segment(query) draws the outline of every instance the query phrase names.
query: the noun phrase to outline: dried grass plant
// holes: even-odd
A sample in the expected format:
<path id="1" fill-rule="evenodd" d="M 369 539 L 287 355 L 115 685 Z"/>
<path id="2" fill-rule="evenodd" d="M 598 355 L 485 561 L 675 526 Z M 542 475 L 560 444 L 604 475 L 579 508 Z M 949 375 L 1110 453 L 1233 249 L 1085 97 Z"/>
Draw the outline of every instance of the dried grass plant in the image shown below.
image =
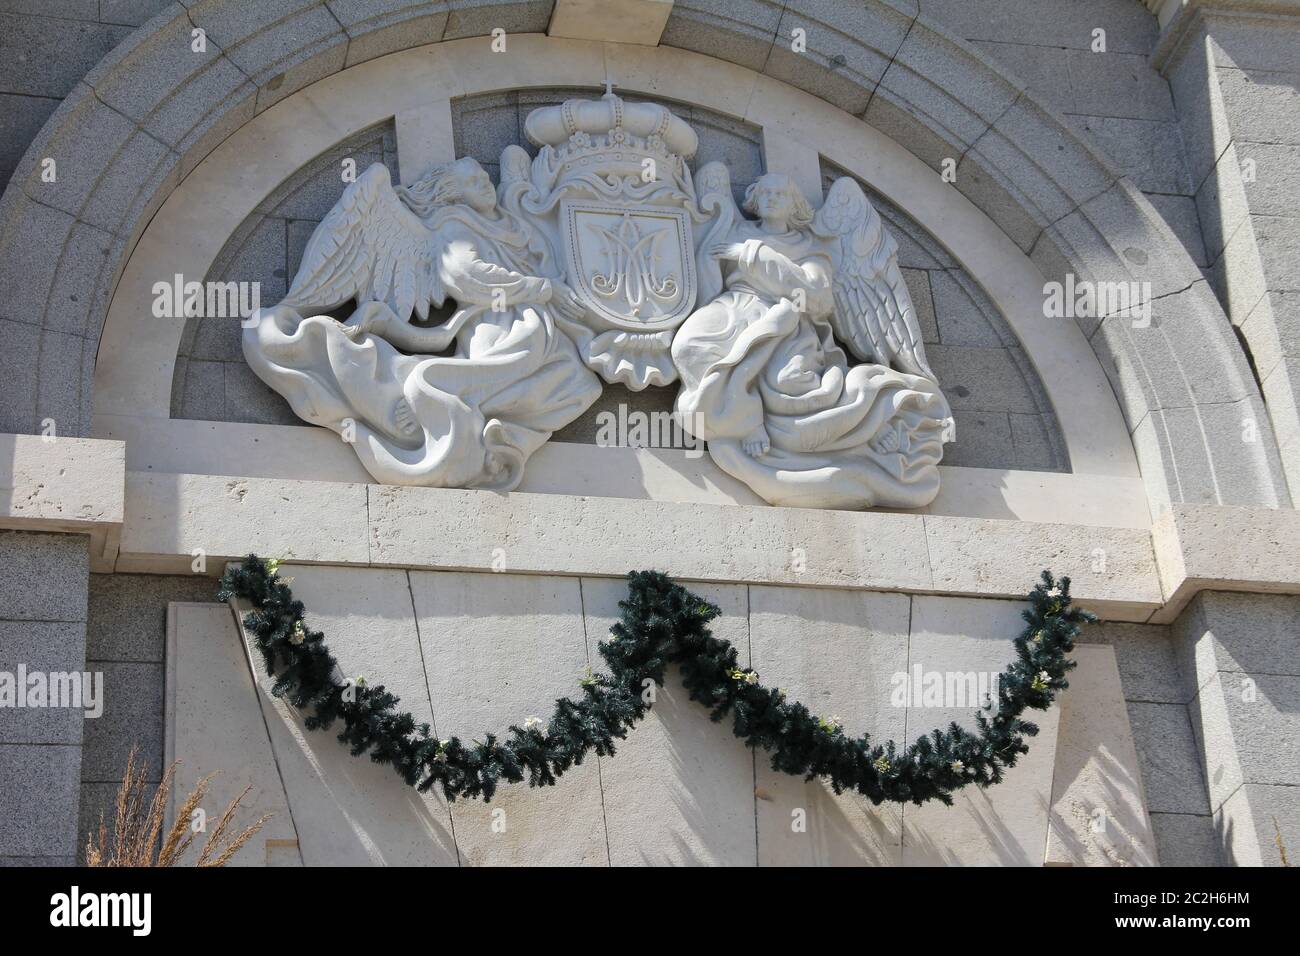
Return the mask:
<path id="1" fill-rule="evenodd" d="M 201 805 L 214 774 L 203 777 L 182 803 L 171 826 L 164 831 L 166 809 L 178 763 L 174 763 L 165 772 L 152 797 L 146 802 L 145 768 L 139 757 L 137 747 L 132 747 L 114 805 L 114 821 L 111 837 L 101 812 L 98 830 L 86 842 L 86 865 L 92 867 L 171 867 L 183 864 L 183 859 L 194 843 L 196 835 L 190 825 L 194 813 Z M 247 787 L 228 804 L 211 829 L 194 865 L 201 867 L 223 867 L 264 825 L 272 814 L 267 814 L 237 833 L 233 832 L 234 816 L 252 787 Z"/>

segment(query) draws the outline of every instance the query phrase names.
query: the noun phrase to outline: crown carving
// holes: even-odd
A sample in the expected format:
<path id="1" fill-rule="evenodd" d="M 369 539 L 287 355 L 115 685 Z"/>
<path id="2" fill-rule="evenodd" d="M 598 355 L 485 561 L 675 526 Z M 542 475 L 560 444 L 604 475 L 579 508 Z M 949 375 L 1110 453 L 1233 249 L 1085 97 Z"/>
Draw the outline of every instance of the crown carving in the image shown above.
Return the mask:
<path id="1" fill-rule="evenodd" d="M 556 161 L 565 168 L 577 170 L 587 167 L 597 171 L 635 173 L 644 159 L 649 158 L 671 170 L 679 171 L 698 148 L 698 136 L 685 122 L 659 104 L 627 103 L 614 93 L 608 92 L 598 100 L 571 99 L 558 106 L 540 108 L 531 112 L 525 122 L 525 132 L 531 143 L 554 150 Z"/>

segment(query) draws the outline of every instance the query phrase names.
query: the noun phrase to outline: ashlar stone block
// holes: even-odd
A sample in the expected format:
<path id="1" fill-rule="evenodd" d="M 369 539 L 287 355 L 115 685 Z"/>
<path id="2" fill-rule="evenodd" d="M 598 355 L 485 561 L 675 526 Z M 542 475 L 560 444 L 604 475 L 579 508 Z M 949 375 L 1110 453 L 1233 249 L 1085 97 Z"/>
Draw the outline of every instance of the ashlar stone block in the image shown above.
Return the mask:
<path id="1" fill-rule="evenodd" d="M 582 602 L 578 578 L 449 572 L 411 572 L 410 580 L 438 736 L 481 740 L 484 732 L 504 733 L 511 724 L 521 725 L 532 714 L 547 720 L 558 697 L 573 695 L 589 661 L 583 626 Z M 451 806 L 460 861 L 469 864 L 608 864 L 607 840 L 601 802 L 599 766 L 594 756 L 562 776 L 554 788 L 533 789 L 524 784 L 502 786 L 490 803 L 465 800 Z M 557 806 L 568 808 L 562 816 L 554 813 Z"/>
<path id="2" fill-rule="evenodd" d="M 970 787 L 955 795 L 952 808 L 935 802 L 903 808 L 903 865 L 1043 865 L 1045 856 L 1060 711 L 1059 703 L 1049 710 L 1030 714 L 1040 733 L 1029 741 L 1029 750 L 998 786 L 986 790 Z M 923 683 L 931 673 L 941 674 L 945 685 L 942 702 L 913 694 L 906 711 L 905 740 L 909 741 L 954 721 L 973 730 L 973 714 L 982 703 L 981 678 L 992 697 L 995 676 L 1014 658 L 1013 638 L 1023 629 L 1022 602 L 919 596 L 913 598 L 908 674 L 921 673 Z"/>
<path id="3" fill-rule="evenodd" d="M 908 630 L 911 602 L 907 595 L 781 587 L 751 587 L 751 624 L 752 663 L 765 685 L 782 688 L 791 700 L 799 700 L 821 717 L 840 719 L 845 733 L 853 738 L 869 732 L 874 742 L 905 741 L 905 710 L 892 700 L 896 675 L 907 671 Z M 902 809 L 896 804 L 875 805 L 858 793 L 835 794 L 824 780 L 805 781 L 773 770 L 766 752 L 755 752 L 759 865 L 897 865 L 901 858 Z"/>
<path id="4" fill-rule="evenodd" d="M 755 865 L 755 816 L 754 755 L 733 735 L 730 717 L 714 724 L 704 706 L 690 700 L 676 670 L 670 672 L 664 687 L 656 689 L 651 711 L 631 732 L 613 757 L 599 759 L 611 865 Z M 582 578 L 582 594 L 588 650 L 594 669 L 604 669 L 597 648 L 619 616 L 618 602 L 627 596 L 627 581 L 616 578 Z M 749 665 L 748 590 L 745 586 L 683 582 L 693 593 L 720 606 L 724 614 L 710 625 L 714 636 L 730 641 L 738 649 L 741 666 Z"/>

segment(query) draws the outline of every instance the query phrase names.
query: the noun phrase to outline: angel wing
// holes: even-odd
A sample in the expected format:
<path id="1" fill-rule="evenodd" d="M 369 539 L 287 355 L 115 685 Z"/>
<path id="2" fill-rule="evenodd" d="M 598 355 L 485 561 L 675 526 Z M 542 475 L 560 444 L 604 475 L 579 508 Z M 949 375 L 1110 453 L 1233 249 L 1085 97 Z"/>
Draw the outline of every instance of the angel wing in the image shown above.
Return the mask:
<path id="1" fill-rule="evenodd" d="M 827 199 L 814 218 L 813 232 L 827 241 L 834 268 L 833 291 L 835 309 L 831 320 L 835 333 L 860 360 L 883 364 L 902 372 L 934 379 L 927 361 L 915 310 L 897 262 L 898 245 L 856 181 L 843 176 L 831 186 Z"/>
<path id="2" fill-rule="evenodd" d="M 703 231 L 697 251 L 698 302 L 705 303 L 717 297 L 723 290 L 724 284 L 719 260 L 708 254 L 709 249 L 728 235 L 743 217 L 735 202 L 728 169 L 722 162 L 714 161 L 703 166 L 694 178 L 700 209 L 713 220 Z"/>
<path id="3" fill-rule="evenodd" d="M 403 320 L 415 313 L 424 320 L 431 304 L 440 307 L 447 296 L 438 277 L 433 236 L 392 187 L 388 169 L 376 162 L 354 181 L 312 234 L 284 303 L 298 310 L 328 311 L 354 298 L 358 307 L 369 301 L 385 302 Z"/>

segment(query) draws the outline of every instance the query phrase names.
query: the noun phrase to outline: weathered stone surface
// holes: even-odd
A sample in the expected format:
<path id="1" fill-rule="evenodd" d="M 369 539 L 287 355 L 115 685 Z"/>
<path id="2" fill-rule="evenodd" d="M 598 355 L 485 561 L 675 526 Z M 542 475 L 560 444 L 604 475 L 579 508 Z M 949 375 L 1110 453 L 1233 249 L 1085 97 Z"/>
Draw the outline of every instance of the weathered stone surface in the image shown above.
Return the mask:
<path id="1" fill-rule="evenodd" d="M 681 0 L 674 4 L 661 39 L 661 45 L 677 47 L 713 56 L 756 70 L 763 70 L 777 37 L 777 30 L 782 17 L 783 4 L 769 0 Z"/>
<path id="2" fill-rule="evenodd" d="M 1038 0 L 1033 17 L 1026 17 L 1022 7 L 1004 0 L 928 0 L 923 4 L 925 16 L 958 36 L 967 39 L 1004 40 L 1009 37 L 1022 38 L 1023 42 L 1085 50 L 1090 47 L 1093 28 L 1103 23 L 1107 26 L 1108 48 L 1118 52 L 1148 54 L 1159 31 L 1155 20 L 1140 4 L 1132 4 L 1124 0 L 1097 0 L 1086 6 L 1067 0 Z"/>
<path id="3" fill-rule="evenodd" d="M 6 571 L 0 578 L 0 607 L 5 619 L 16 620 L 66 622 L 85 622 L 88 564 L 86 539 L 75 535 L 0 531 L 0 564 Z M 84 640 L 84 633 L 77 641 Z"/>
<path id="4" fill-rule="evenodd" d="M 1294 786 L 1273 786 L 1247 782 L 1229 799 L 1215 816 L 1216 827 L 1223 836 L 1226 855 L 1238 866 L 1273 866 L 1292 865 L 1296 847 L 1300 840 L 1300 796 Z"/>
<path id="5" fill-rule="evenodd" d="M 22 323 L 0 318 L 0 332 L 6 343 L 6 349 L 0 351 L 0 374 L 9 385 L 5 402 L 0 405 L 0 429 L 7 433 L 30 433 L 37 425 L 36 414 L 36 370 L 38 362 L 41 327 L 35 324 Z"/>
<path id="6" fill-rule="evenodd" d="M 910 26 L 909 18 L 883 4 L 845 7 L 830 0 L 798 0 L 787 3 L 777 28 L 775 41 L 763 70 L 767 74 L 813 94 L 854 115 L 866 110 L 872 92 L 890 63 L 890 52 L 898 49 Z M 803 30 L 807 49 L 796 53 L 792 48 L 796 30 Z"/>
<path id="7" fill-rule="evenodd" d="M 1222 851 L 1212 817 L 1204 815 L 1165 813 L 1151 813 L 1150 818 L 1156 841 L 1160 865 L 1167 867 L 1197 866 L 1204 867 L 1222 866 Z"/>
<path id="8" fill-rule="evenodd" d="M 956 441 L 944 447 L 944 462 L 949 465 L 982 468 L 1003 468 L 1015 465 L 1015 453 L 1010 418 L 1006 413 L 997 411 L 969 410 L 960 415 Z"/>
<path id="9" fill-rule="evenodd" d="M 448 17 L 448 4 L 444 2 L 417 2 L 409 0 L 328 0 L 327 7 L 343 27 L 349 38 L 346 67 L 410 46 L 437 42 L 442 38 Z"/>
<path id="10" fill-rule="evenodd" d="M 437 735 L 481 740 L 484 732 L 502 733 L 533 715 L 548 719 L 556 698 L 574 693 L 589 661 L 584 633 L 581 594 L 577 578 L 445 572 L 412 572 L 410 577 Z M 462 864 L 608 864 L 609 851 L 602 809 L 599 766 L 593 758 L 565 774 L 554 788 L 502 787 L 491 802 L 465 801 L 452 804 L 456 843 Z M 552 812 L 557 803 L 568 808 L 561 818 Z"/>
<path id="11" fill-rule="evenodd" d="M 8 744 L 0 743 L 0 781 L 23 781 L 21 786 L 6 785 L 0 788 L 0 856 L 71 858 L 75 856 L 79 791 L 78 778 L 81 755 L 81 746 Z"/>
<path id="12" fill-rule="evenodd" d="M 204 29 L 232 62 L 258 86 L 257 108 L 259 112 L 308 84 L 340 70 L 344 65 L 349 38 L 328 8 L 316 0 L 268 0 L 251 9 L 235 8 L 219 2 L 199 1 L 188 6 L 189 17 L 197 27 Z"/>
<path id="13" fill-rule="evenodd" d="M 443 40 L 489 35 L 493 29 L 500 28 L 508 34 L 543 33 L 548 25 L 554 4 L 553 0 L 449 0 L 449 15 L 443 36 Z"/>
<path id="14" fill-rule="evenodd" d="M 0 182 L 7 183 L 27 147 L 58 105 L 59 100 L 52 97 L 7 94 L 0 94 Z"/>
<path id="15" fill-rule="evenodd" d="M 123 532 L 122 547 L 125 552 L 174 554 L 178 528 L 185 543 L 183 560 L 168 562 L 173 574 L 188 571 L 195 549 L 201 549 L 210 561 L 241 557 L 251 552 L 309 561 L 318 560 L 328 553 L 332 561 L 365 564 L 368 560 L 366 521 L 366 486 L 323 482 L 293 482 L 281 487 L 220 476 L 153 475 L 127 481 L 127 514 L 132 516 Z M 211 507 L 212 496 L 224 496 L 248 520 L 232 523 L 230 515 L 214 514 Z M 290 525 L 298 527 L 298 533 L 290 533 Z"/>
<path id="16" fill-rule="evenodd" d="M 940 340 L 946 346 L 964 346 L 996 348 L 1019 345 L 1018 341 L 996 309 L 960 269 L 930 272 L 930 281 Z"/>
<path id="17" fill-rule="evenodd" d="M 903 595 L 829 591 L 776 587 L 752 587 L 750 607 L 751 663 L 765 685 L 780 688 L 823 718 L 840 718 L 845 733 L 853 738 L 867 732 L 878 742 L 904 739 L 905 710 L 890 699 L 896 674 L 907 671 L 910 599 Z M 901 858 L 902 808 L 888 804 L 876 807 L 858 793 L 836 794 L 821 780 L 809 782 L 772 770 L 769 758 L 761 750 L 755 753 L 759 864 L 766 865 L 897 865 Z"/>
<path id="18" fill-rule="evenodd" d="M 1041 732 L 1030 742 L 1030 750 L 1006 775 L 1002 785 L 989 789 L 968 788 L 955 795 L 952 808 L 935 802 L 903 809 L 903 864 L 908 865 L 1041 865 L 1046 857 L 1048 821 L 1060 710 L 1059 704 L 1045 713 L 1032 715 Z M 925 706 L 925 697 L 907 708 L 905 738 L 908 742 L 954 720 L 971 730 L 974 711 L 983 704 L 977 689 L 981 673 L 990 694 L 995 692 L 994 677 L 1006 666 L 1014 652 L 1009 639 L 1023 628 L 1019 602 L 981 601 L 959 598 L 915 597 L 912 604 L 909 670 L 942 674 L 946 686 L 954 675 L 952 699 L 945 692 L 942 706 Z"/>
<path id="19" fill-rule="evenodd" d="M 615 757 L 599 761 L 602 799 L 612 865 L 755 865 L 755 798 L 754 755 L 731 732 L 730 719 L 714 724 L 703 706 L 690 700 L 674 669 L 664 687 L 658 689 L 650 713 L 619 746 Z M 588 655 L 595 670 L 606 670 L 595 645 L 607 639 L 609 629 L 619 617 L 618 601 L 627 597 L 627 581 L 615 578 L 583 578 L 580 584 Z M 710 625 L 713 634 L 737 646 L 742 667 L 750 664 L 749 588 L 739 585 L 713 585 L 685 582 L 693 592 L 719 606 L 724 614 Z"/>
<path id="20" fill-rule="evenodd" d="M 1013 460 L 1016 468 L 1027 470 L 1063 471 L 1068 469 L 1067 455 L 1055 416 L 1046 414 L 1036 415 L 1014 413 L 1009 416 L 1013 446 Z"/>
<path id="21" fill-rule="evenodd" d="M 1109 622 L 1085 630 L 1081 640 L 1109 645 L 1115 653 L 1125 698 L 1132 701 L 1186 704 L 1191 696 L 1181 677 L 1173 638 L 1165 627 Z"/>
<path id="22" fill-rule="evenodd" d="M 1128 711 L 1141 766 L 1148 810 L 1153 813 L 1162 812 L 1201 814 L 1209 812 L 1201 763 L 1193 736 L 1187 708 L 1181 705 L 1128 701 Z"/>
<path id="23" fill-rule="evenodd" d="M 1156 864 L 1156 843 L 1148 818 L 1138 762 L 1114 651 L 1102 645 L 1077 645 L 1073 657 L 1077 666 L 1069 675 L 1070 687 L 1061 695 L 1061 715 L 1053 777 L 1052 800 L 1046 860 L 1050 864 L 1101 866 L 1151 866 Z"/>
<path id="24" fill-rule="evenodd" d="M 233 866 L 298 865 L 303 861 L 284 783 L 292 779 L 287 760 L 277 766 L 240 635 L 230 608 L 222 604 L 173 603 L 169 609 L 166 695 L 166 761 L 179 761 L 167 811 L 171 819 L 202 776 L 215 773 L 203 809 L 211 821 L 246 787 L 251 787 L 234 822 L 237 830 L 266 814 L 273 814 L 264 826 L 232 859 Z M 350 808 L 364 818 L 369 807 L 359 801 Z M 158 779 L 160 764 L 151 763 L 148 779 Z M 315 810 L 303 795 L 303 811 Z M 330 741 L 336 751 L 347 752 L 335 741 Z M 321 824 L 338 823 L 322 815 Z"/>
<path id="25" fill-rule="evenodd" d="M 944 345 L 927 347 L 927 355 L 953 407 L 960 429 L 962 409 L 973 409 L 1027 413 L 1037 413 L 1039 409 L 1028 386 L 1008 349 Z"/>
<path id="26" fill-rule="evenodd" d="M 15 706 L 12 700 L 0 709 L 0 742 L 16 744 L 53 744 L 76 745 L 81 743 L 84 707 L 63 706 L 77 701 L 58 700 L 56 686 L 67 686 L 55 674 L 77 674 L 76 686 L 84 694 L 93 693 L 93 688 L 84 686 L 84 625 L 78 622 L 0 621 L 0 672 L 8 675 L 17 684 L 12 690 L 26 703 L 31 701 L 32 684 L 17 683 L 20 666 L 29 679 L 38 674 L 46 702 L 37 706 Z"/>
<path id="27" fill-rule="evenodd" d="M 172 602 L 215 603 L 218 582 L 215 577 L 196 574 L 182 576 L 90 574 L 85 658 L 89 661 L 124 661 L 160 664 L 164 659 L 168 604 Z"/>
<path id="28" fill-rule="evenodd" d="M 15 205 L 22 213 L 4 224 L 9 228 L 0 233 L 0 295 L 6 303 L 7 314 L 17 317 L 29 326 L 40 326 L 39 318 L 45 315 L 61 254 L 71 235 L 74 219 L 66 212 L 28 199 L 16 189 L 9 189 Z M 36 370 L 37 362 L 32 362 L 9 382 L 14 393 L 32 392 L 32 386 L 25 384 Z M 26 425 L 20 430 L 27 431 L 32 426 Z"/>
<path id="29" fill-rule="evenodd" d="M 0 90 L 50 97 L 64 97 L 96 62 L 130 31 L 118 25 L 35 15 L 38 11 L 0 12 Z"/>
<path id="30" fill-rule="evenodd" d="M 1203 267 L 1209 265 L 1195 202 L 1191 197 L 1176 195 L 1160 195 L 1152 193 L 1146 196 L 1173 231 L 1183 243 L 1188 253 L 1197 265 Z"/>
<path id="31" fill-rule="evenodd" d="M 1188 677 L 1194 679 L 1196 688 L 1202 687 L 1216 672 L 1267 673 L 1300 677 L 1300 660 L 1295 653 L 1298 623 L 1300 619 L 1300 597 L 1289 595 L 1266 595 L 1205 591 L 1196 596 L 1177 625 L 1181 646 L 1187 650 Z"/>
<path id="32" fill-rule="evenodd" d="M 1128 54 L 1113 52 L 1098 53 L 1073 49 L 1065 58 L 1069 71 L 1074 100 L 1074 112 L 1090 115 L 1159 121 L 1172 121 L 1176 119 L 1173 102 L 1168 84 L 1162 76 L 1150 67 L 1147 54 Z"/>
<path id="33" fill-rule="evenodd" d="M 1177 612 L 1196 591 L 1208 588 L 1220 590 L 1295 590 L 1300 581 L 1300 560 L 1293 545 L 1300 523 L 1300 515 L 1289 509 L 1261 509 L 1182 506 L 1158 515 L 1152 530 L 1163 589 L 1169 597 L 1170 611 Z"/>
<path id="34" fill-rule="evenodd" d="M 100 718 L 85 720 L 83 732 L 84 742 L 81 771 L 83 781 L 113 782 L 122 780 L 128 755 L 133 746 L 139 747 L 139 755 L 152 769 L 154 778 L 164 763 L 164 666 L 159 663 L 148 663 L 95 661 L 87 663 L 87 669 L 103 673 L 104 710 Z"/>

